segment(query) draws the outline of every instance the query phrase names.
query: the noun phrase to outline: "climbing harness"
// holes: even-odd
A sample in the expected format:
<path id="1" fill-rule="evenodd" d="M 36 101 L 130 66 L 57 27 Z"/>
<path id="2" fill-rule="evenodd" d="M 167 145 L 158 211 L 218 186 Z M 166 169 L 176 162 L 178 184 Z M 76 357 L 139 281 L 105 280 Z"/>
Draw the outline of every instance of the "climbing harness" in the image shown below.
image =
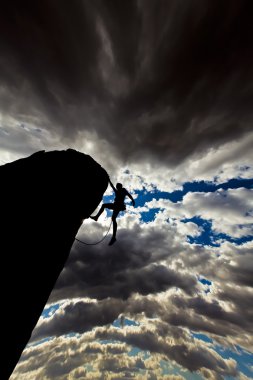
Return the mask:
<path id="1" fill-rule="evenodd" d="M 112 219 L 108 230 L 106 234 L 102 239 L 97 242 L 93 243 L 88 243 L 81 240 L 77 238 L 75 238 L 75 240 L 82 244 L 87 245 L 96 245 L 102 242 L 107 236 L 110 230 L 112 223 Z"/>

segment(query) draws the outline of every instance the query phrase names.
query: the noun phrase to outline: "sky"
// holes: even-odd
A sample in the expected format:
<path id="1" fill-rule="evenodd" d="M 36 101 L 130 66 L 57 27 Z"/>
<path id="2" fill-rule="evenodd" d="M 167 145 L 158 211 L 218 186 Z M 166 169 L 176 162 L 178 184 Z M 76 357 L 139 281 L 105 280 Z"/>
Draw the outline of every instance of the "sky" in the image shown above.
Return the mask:
<path id="1" fill-rule="evenodd" d="M 24 1 L 12 0 L 1 5 L 0 20 L 0 165 L 39 151 L 72 148 L 90 155 L 107 170 L 113 183 L 121 182 L 134 197 L 136 208 L 127 202 L 127 211 L 119 215 L 117 241 L 113 246 L 108 246 L 111 231 L 101 244 L 85 246 L 75 241 L 67 262 L 10 380 L 88 380 L 93 379 L 194 380 L 253 379 L 253 256 L 253 150 L 252 109 L 253 93 L 253 2 L 244 0 L 154 0 L 117 1 L 113 0 L 58 0 Z M 110 225 L 110 212 L 102 214 L 98 222 L 85 220 L 77 235 L 79 239 L 92 243 L 104 237 Z M 113 191 L 108 187 L 103 201 L 113 202 Z"/>

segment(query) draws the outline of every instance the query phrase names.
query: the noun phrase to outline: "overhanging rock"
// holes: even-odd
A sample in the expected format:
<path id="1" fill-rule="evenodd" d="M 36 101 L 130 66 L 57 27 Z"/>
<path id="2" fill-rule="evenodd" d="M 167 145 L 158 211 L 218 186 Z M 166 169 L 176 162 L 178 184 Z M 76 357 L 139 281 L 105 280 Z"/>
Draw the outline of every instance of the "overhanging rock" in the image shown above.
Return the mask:
<path id="1" fill-rule="evenodd" d="M 38 152 L 26 158 L 4 165 L 0 167 L 1 188 L 0 192 L 2 205 L 0 227 L 1 238 L 0 242 L 1 254 L 1 278 L 2 308 L 1 316 L 2 324 L 1 342 L 2 346 L 2 357 L 0 369 L 0 379 L 4 380 L 9 378 L 22 353 L 39 318 L 55 283 L 68 257 L 72 245 L 83 220 L 91 215 L 101 201 L 108 184 L 108 175 L 104 169 L 89 156 L 74 150 L 70 149 L 64 151 Z"/>

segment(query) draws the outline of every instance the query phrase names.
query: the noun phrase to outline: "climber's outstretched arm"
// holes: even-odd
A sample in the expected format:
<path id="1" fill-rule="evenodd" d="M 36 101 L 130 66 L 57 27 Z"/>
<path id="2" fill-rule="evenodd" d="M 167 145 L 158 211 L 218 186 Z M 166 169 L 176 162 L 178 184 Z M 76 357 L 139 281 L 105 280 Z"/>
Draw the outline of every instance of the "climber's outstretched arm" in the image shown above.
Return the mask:
<path id="1" fill-rule="evenodd" d="M 127 196 L 131 199 L 133 207 L 134 205 L 135 207 L 135 201 L 132 196 L 129 192 L 127 192 Z"/>
<path id="2" fill-rule="evenodd" d="M 114 191 L 115 193 L 116 191 L 116 189 L 112 183 L 110 179 L 110 176 L 109 178 L 109 182 L 111 186 Z"/>

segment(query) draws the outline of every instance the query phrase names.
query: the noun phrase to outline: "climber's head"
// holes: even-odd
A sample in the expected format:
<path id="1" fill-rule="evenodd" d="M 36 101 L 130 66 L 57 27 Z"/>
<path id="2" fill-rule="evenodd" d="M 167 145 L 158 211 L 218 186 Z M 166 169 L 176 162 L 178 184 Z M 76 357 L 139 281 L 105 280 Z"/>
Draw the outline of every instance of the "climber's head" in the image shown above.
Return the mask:
<path id="1" fill-rule="evenodd" d="M 123 188 L 121 187 L 123 187 L 121 183 L 117 183 L 116 186 L 116 188 L 119 190 Z"/>

